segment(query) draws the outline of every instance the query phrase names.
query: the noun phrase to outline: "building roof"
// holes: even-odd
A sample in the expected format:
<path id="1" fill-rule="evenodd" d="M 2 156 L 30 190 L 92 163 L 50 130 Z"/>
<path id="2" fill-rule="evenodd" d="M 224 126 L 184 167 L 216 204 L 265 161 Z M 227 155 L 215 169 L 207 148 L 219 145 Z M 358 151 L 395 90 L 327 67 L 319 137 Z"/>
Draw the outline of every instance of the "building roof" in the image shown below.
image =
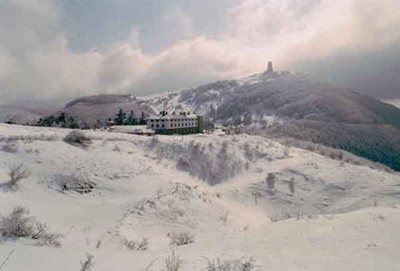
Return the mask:
<path id="1" fill-rule="evenodd" d="M 170 119 L 197 119 L 197 115 L 182 115 L 177 114 L 173 115 L 165 115 L 151 116 L 147 118 L 147 120 L 151 120 Z"/>

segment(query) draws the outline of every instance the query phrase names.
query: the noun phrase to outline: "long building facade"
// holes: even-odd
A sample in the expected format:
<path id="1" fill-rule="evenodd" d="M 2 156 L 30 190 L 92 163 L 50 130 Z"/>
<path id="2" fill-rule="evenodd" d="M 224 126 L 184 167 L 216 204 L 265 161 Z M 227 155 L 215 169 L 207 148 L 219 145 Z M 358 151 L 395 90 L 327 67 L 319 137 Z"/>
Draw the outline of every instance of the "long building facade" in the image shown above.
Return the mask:
<path id="1" fill-rule="evenodd" d="M 147 128 L 154 130 L 158 134 L 180 134 L 201 133 L 203 130 L 203 117 L 186 112 L 172 112 L 171 114 L 165 111 L 161 111 L 159 115 L 150 117 L 146 119 L 147 123 Z"/>

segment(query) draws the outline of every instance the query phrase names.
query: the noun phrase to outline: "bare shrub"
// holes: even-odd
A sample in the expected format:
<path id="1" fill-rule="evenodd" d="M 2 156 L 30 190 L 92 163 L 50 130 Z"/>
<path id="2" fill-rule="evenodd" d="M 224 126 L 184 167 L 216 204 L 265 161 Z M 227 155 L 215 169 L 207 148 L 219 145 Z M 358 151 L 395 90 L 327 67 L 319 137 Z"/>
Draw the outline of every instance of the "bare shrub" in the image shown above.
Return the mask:
<path id="1" fill-rule="evenodd" d="M 53 183 L 55 186 L 55 188 L 61 192 L 69 192 L 67 191 L 77 192 L 81 194 L 89 193 L 92 192 L 96 185 L 97 184 L 89 180 L 84 176 L 77 174 L 71 174 L 63 175 L 57 174 L 59 175 L 54 175 L 53 179 Z"/>
<path id="2" fill-rule="evenodd" d="M 254 160 L 254 152 L 251 150 L 250 145 L 248 142 L 246 142 L 243 147 L 244 147 L 244 154 L 247 160 L 252 161 Z"/>
<path id="3" fill-rule="evenodd" d="M 91 138 L 87 137 L 83 132 L 76 130 L 74 130 L 64 137 L 64 142 L 75 146 L 79 146 L 85 148 L 86 148 L 92 143 Z"/>
<path id="4" fill-rule="evenodd" d="M 269 214 L 269 219 L 270 217 L 271 222 L 276 222 L 290 219 L 301 220 L 305 217 L 305 215 L 300 207 L 291 207 L 293 208 L 282 209 Z"/>
<path id="5" fill-rule="evenodd" d="M 226 223 L 228 221 L 229 217 L 229 211 L 225 210 L 223 211 L 221 211 L 218 216 L 218 219 L 223 222 Z"/>
<path id="6" fill-rule="evenodd" d="M 256 205 L 258 205 L 259 202 L 262 197 L 262 194 L 258 191 L 253 191 L 252 194 L 255 204 Z"/>
<path id="7" fill-rule="evenodd" d="M 191 163 L 190 158 L 189 158 L 185 155 L 181 155 L 183 156 L 179 157 L 177 164 L 177 167 L 182 169 L 186 169 L 190 167 Z"/>
<path id="8" fill-rule="evenodd" d="M 209 271 L 249 271 L 256 270 L 256 267 L 252 258 L 245 260 L 244 258 L 238 259 L 233 259 L 221 260 L 221 259 L 217 257 L 216 259 L 210 260 L 206 258 L 207 261 L 207 265 L 206 270 Z"/>
<path id="9" fill-rule="evenodd" d="M 11 142 L 22 141 L 30 143 L 36 141 L 57 141 L 59 138 L 57 136 L 53 135 L 48 135 L 41 133 L 43 134 L 37 135 L 16 135 L 10 136 L 6 138 L 5 139 L 6 142 Z"/>
<path id="10" fill-rule="evenodd" d="M 182 231 L 177 233 L 176 232 L 172 232 L 169 236 L 171 240 L 170 244 L 178 246 L 187 245 L 194 242 L 194 236 L 188 232 L 186 231 Z"/>
<path id="11" fill-rule="evenodd" d="M 89 271 L 93 269 L 94 265 L 94 260 L 93 262 L 94 256 L 90 254 L 86 254 L 86 259 L 83 261 L 81 261 L 81 267 L 80 271 Z"/>
<path id="12" fill-rule="evenodd" d="M 10 144 L 11 143 L 4 145 L 0 148 L 1 151 L 8 153 L 14 153 L 18 152 L 18 147 L 14 144 L 12 143 Z"/>
<path id="13" fill-rule="evenodd" d="M 151 148 L 153 148 L 159 144 L 160 142 L 158 138 L 156 137 L 158 136 L 153 136 L 150 141 L 150 144 L 149 144 Z"/>
<path id="14" fill-rule="evenodd" d="M 31 238 L 39 241 L 35 244 L 38 246 L 49 246 L 60 247 L 61 245 L 59 239 L 62 235 L 48 232 L 46 224 L 39 222 L 35 222 L 35 232 L 32 236 Z"/>
<path id="15" fill-rule="evenodd" d="M 288 181 L 288 185 L 290 193 L 293 194 L 295 193 L 295 182 L 294 178 L 292 178 Z"/>
<path id="16" fill-rule="evenodd" d="M 285 157 L 289 157 L 290 155 L 290 151 L 289 147 L 285 147 L 284 151 L 284 155 Z"/>
<path id="17" fill-rule="evenodd" d="M 22 180 L 27 178 L 30 176 L 30 172 L 25 168 L 24 164 L 20 163 L 22 164 L 17 164 L 9 166 L 8 177 L 9 175 L 10 179 L 4 186 L 6 188 L 12 190 L 17 190 L 21 181 Z"/>
<path id="18" fill-rule="evenodd" d="M 147 250 L 149 246 L 147 238 L 143 238 L 135 240 L 129 240 L 125 238 L 123 240 L 123 244 L 130 250 L 135 250 L 142 251 Z"/>
<path id="19" fill-rule="evenodd" d="M 268 190 L 270 190 L 271 191 L 275 189 L 275 185 L 276 177 L 274 173 L 268 173 L 268 175 L 266 179 L 267 186 Z"/>
<path id="20" fill-rule="evenodd" d="M 44 246 L 49 246 L 60 247 L 61 245 L 59 241 L 61 235 L 48 232 L 47 227 L 44 223 L 38 222 L 34 217 L 26 216 L 29 214 L 29 210 L 19 206 L 14 208 L 12 212 L 7 216 L 0 216 L 0 233 L 1 237 L 7 239 L 11 239 L 26 238 L 39 241 L 35 245 Z"/>
<path id="21" fill-rule="evenodd" d="M 167 257 L 165 260 L 165 271 L 179 271 L 181 268 L 182 263 L 180 259 L 179 255 L 176 255 L 174 250 L 173 249 L 171 255 L 167 256 Z"/>
<path id="22" fill-rule="evenodd" d="M 32 217 L 25 217 L 30 212 L 28 210 L 19 206 L 14 208 L 12 212 L 7 216 L 0 216 L 0 233 L 2 237 L 7 239 L 11 238 L 15 239 L 22 238 L 28 238 L 34 235 L 34 229 L 32 223 Z"/>

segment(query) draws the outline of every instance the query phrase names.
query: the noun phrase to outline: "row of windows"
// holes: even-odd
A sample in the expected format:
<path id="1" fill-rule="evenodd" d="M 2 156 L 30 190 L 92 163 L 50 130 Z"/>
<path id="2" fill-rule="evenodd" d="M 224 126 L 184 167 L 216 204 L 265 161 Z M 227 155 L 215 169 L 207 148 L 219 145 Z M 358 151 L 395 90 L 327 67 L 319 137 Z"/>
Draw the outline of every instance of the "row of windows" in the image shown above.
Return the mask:
<path id="1" fill-rule="evenodd" d="M 169 121 L 176 122 L 189 121 L 193 121 L 193 119 L 170 119 L 171 120 Z M 168 119 L 166 120 L 167 119 L 163 119 L 159 120 L 159 119 L 154 120 L 152 119 L 149 121 L 154 122 L 160 122 L 158 121 L 164 122 L 170 120 Z"/>
<path id="2" fill-rule="evenodd" d="M 171 127 L 193 127 L 197 126 L 193 123 L 183 123 L 182 125 L 180 124 L 171 124 Z M 151 128 L 165 128 L 165 125 L 164 124 L 158 125 L 160 124 L 151 124 Z"/>

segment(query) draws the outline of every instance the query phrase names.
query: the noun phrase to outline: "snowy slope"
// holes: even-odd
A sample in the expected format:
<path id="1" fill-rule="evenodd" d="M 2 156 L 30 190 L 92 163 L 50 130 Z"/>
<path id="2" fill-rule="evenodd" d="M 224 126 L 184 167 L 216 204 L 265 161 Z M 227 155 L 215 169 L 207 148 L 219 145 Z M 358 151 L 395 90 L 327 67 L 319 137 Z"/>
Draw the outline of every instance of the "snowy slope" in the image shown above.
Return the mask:
<path id="1" fill-rule="evenodd" d="M 29 123 L 35 123 L 41 116 L 52 113 L 55 109 L 53 107 L 49 108 L 32 108 L 13 105 L 0 105 L 0 122 L 10 122 L 22 124 Z"/>
<path id="2" fill-rule="evenodd" d="M 388 99 L 390 100 L 385 100 L 383 101 L 389 104 L 393 105 L 399 108 L 400 108 L 400 100 L 398 99 Z"/>
<path id="3" fill-rule="evenodd" d="M 94 270 L 144 270 L 154 260 L 151 270 L 163 270 L 165 258 L 174 250 L 182 260 L 182 270 L 205 270 L 207 262 L 204 258 L 238 259 L 244 257 L 253 257 L 260 270 L 377 270 L 394 270 L 399 267 L 398 253 L 400 248 L 400 211 L 396 207 L 400 201 L 400 175 L 334 160 L 306 151 L 284 146 L 270 139 L 245 135 L 228 136 L 217 134 L 149 137 L 99 131 L 84 131 L 93 141 L 87 149 L 67 144 L 62 139 L 70 131 L 65 129 L 13 126 L 0 124 L 0 182 L 7 182 L 7 165 L 22 163 L 32 172 L 31 176 L 23 181 L 16 192 L 0 191 L 0 215 L 5 215 L 17 205 L 27 207 L 37 219 L 46 223 L 51 231 L 63 234 L 60 248 L 37 246 L 30 240 L 11 240 L 0 242 L 0 263 L 5 259 L 10 251 L 15 250 L 2 270 L 79 270 L 87 252 L 94 256 Z M 72 174 L 96 183 L 92 193 L 60 192 L 56 176 L 68 176 Z M 184 230 L 194 235 L 194 243 L 183 246 L 171 246 L 168 235 Z M 125 239 L 134 240 L 138 238 L 149 238 L 149 248 L 144 251 L 129 250 L 124 243 Z M 275 177 L 275 189 L 268 190 L 265 180 L 272 172 Z M 294 182 L 294 191 L 290 189 L 289 181 Z"/>

